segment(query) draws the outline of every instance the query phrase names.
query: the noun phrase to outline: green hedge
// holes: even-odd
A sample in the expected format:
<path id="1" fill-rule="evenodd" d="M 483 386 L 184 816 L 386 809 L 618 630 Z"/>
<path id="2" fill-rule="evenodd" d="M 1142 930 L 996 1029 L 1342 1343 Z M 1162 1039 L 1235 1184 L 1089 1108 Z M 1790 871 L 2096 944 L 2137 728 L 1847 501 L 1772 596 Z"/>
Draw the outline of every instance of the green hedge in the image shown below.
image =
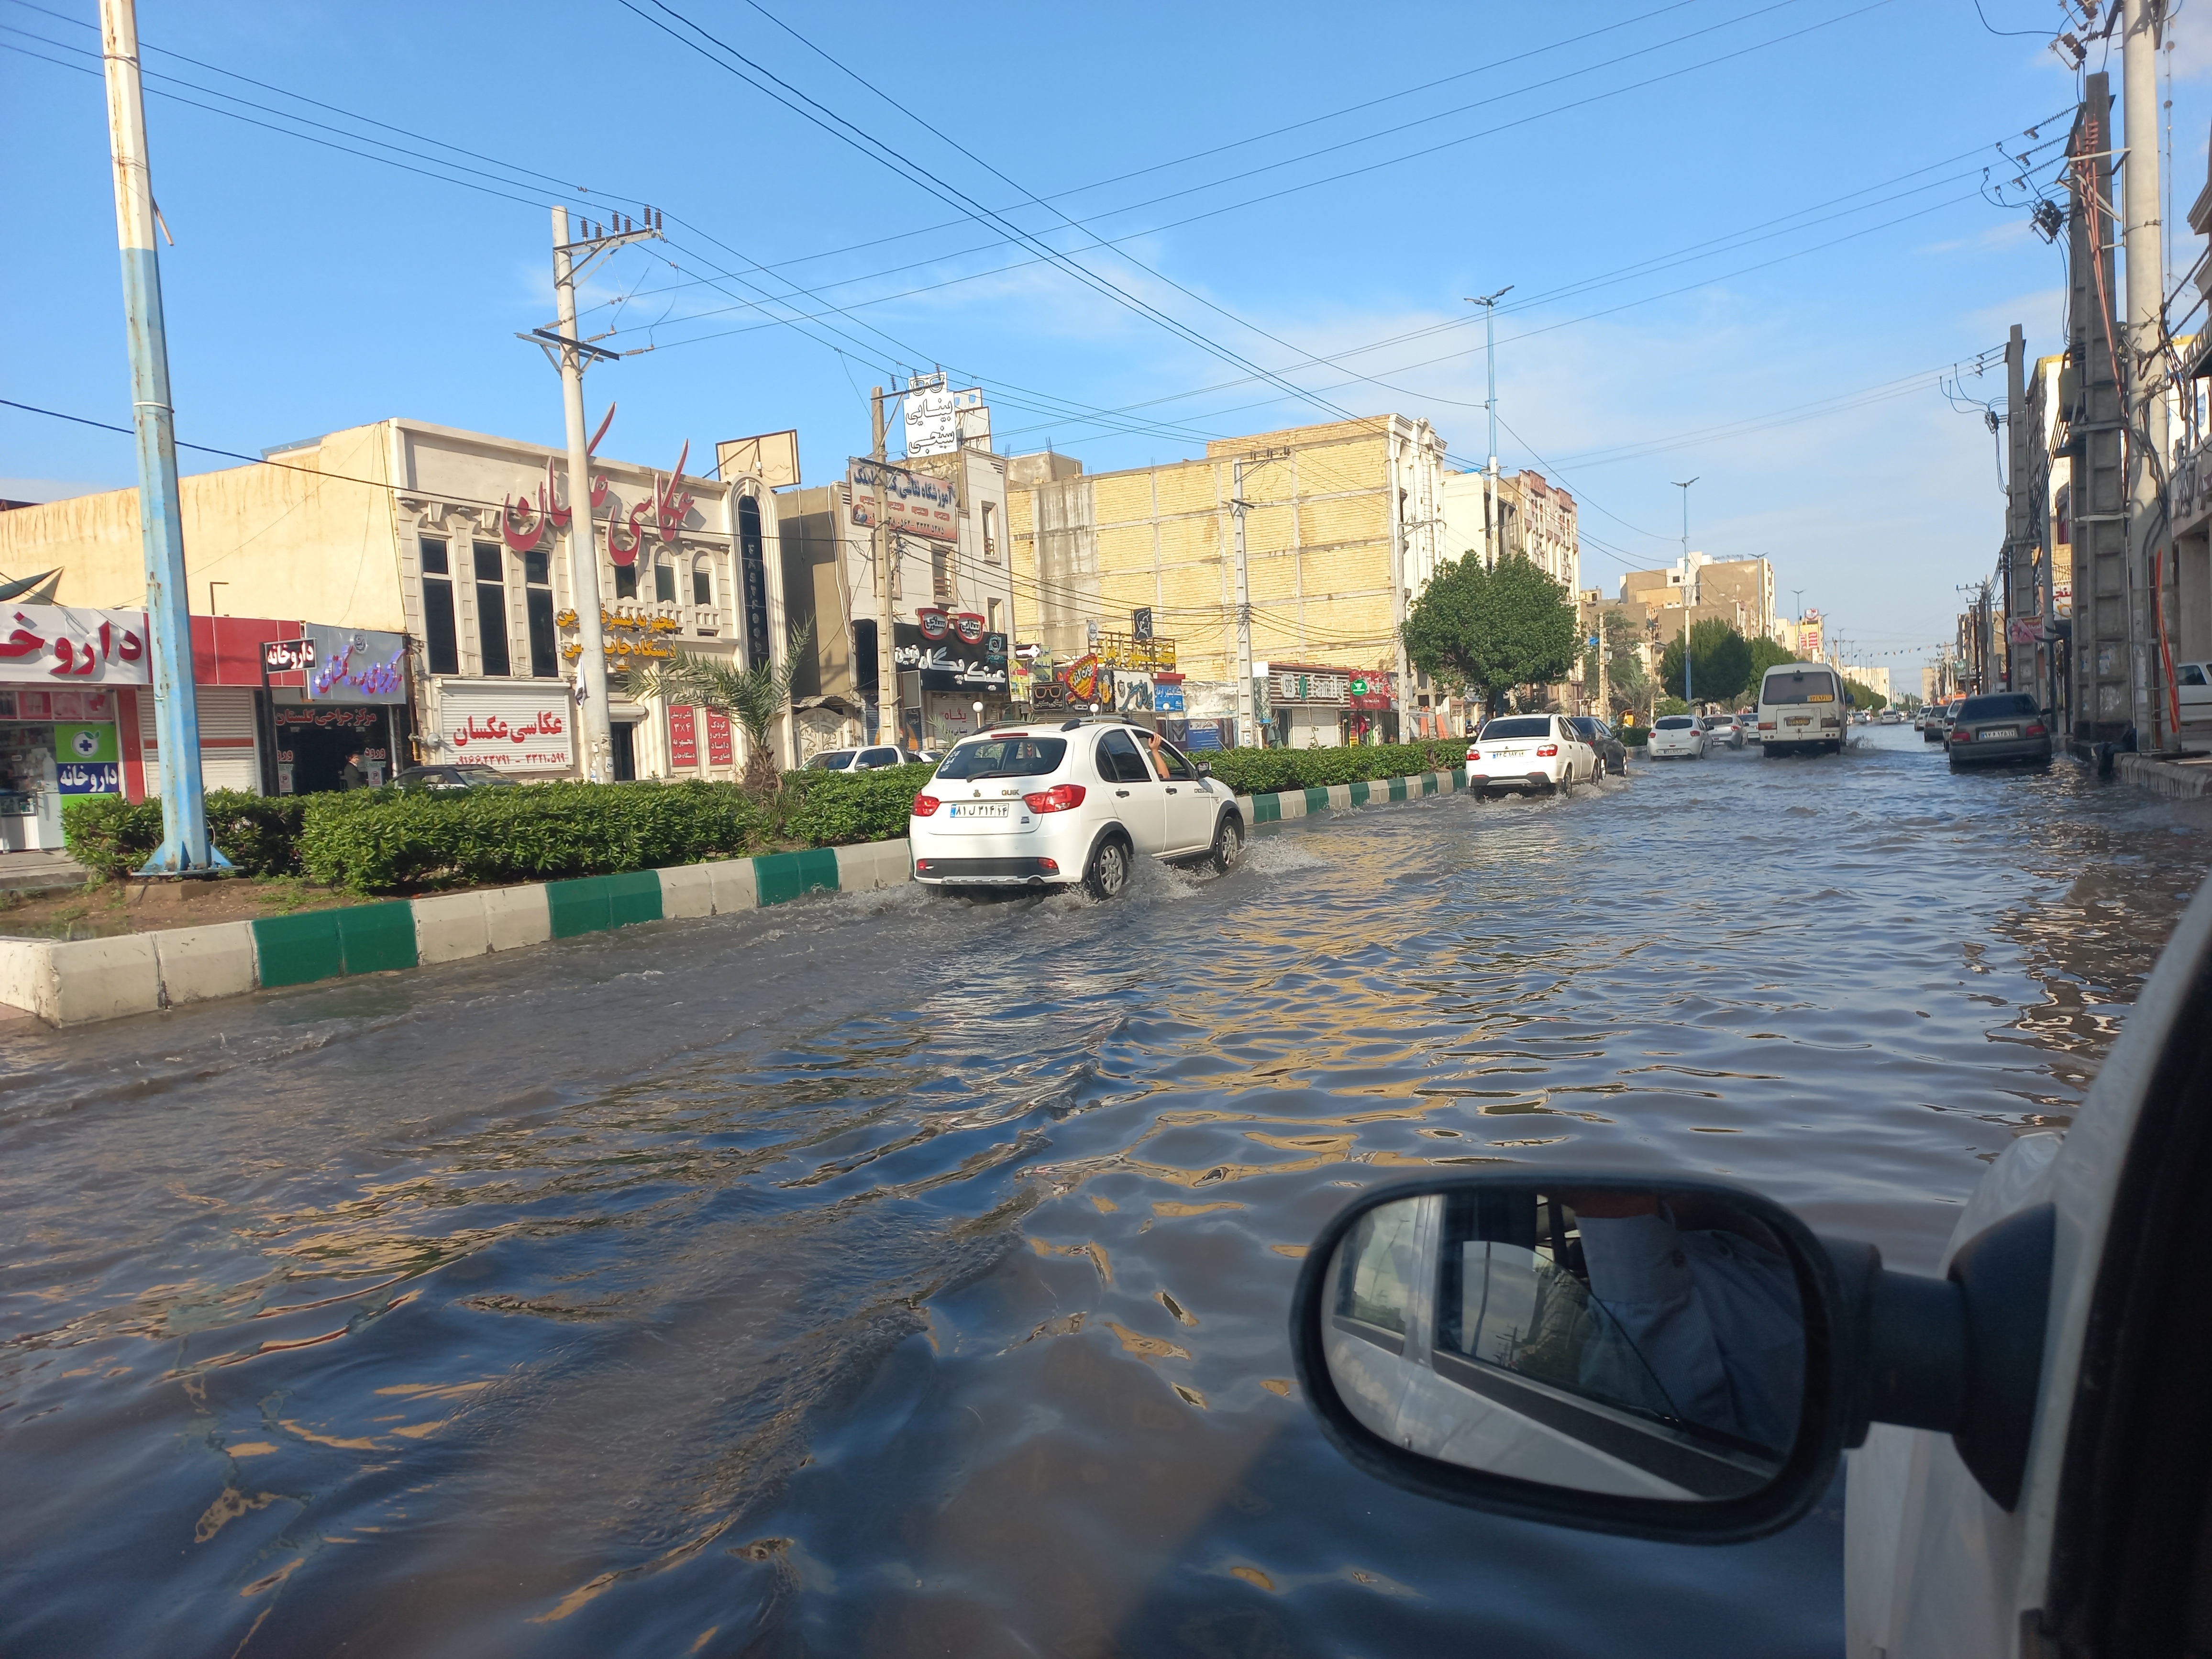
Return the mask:
<path id="1" fill-rule="evenodd" d="M 934 770 L 928 765 L 908 765 L 858 773 L 817 771 L 786 773 L 778 802 L 778 838 L 812 847 L 860 843 L 900 837 L 907 833 L 913 799 Z"/>
<path id="2" fill-rule="evenodd" d="M 1626 726 L 1616 728 L 1616 734 L 1627 747 L 1642 748 L 1649 744 L 1650 729 L 1647 725 L 1639 724 L 1633 726 Z"/>
<path id="3" fill-rule="evenodd" d="M 1467 744 L 1463 739 L 1431 739 L 1408 744 L 1315 749 L 1242 749 L 1200 753 L 1198 757 L 1209 763 L 1213 775 L 1243 795 L 1453 770 L 1464 763 Z"/>
<path id="4" fill-rule="evenodd" d="M 299 848 L 301 869 L 314 881 L 363 893 L 554 879 L 648 869 L 766 850 L 775 828 L 769 807 L 736 787 L 696 781 L 675 783 L 556 783 L 523 787 L 441 792 L 380 789 L 309 796 Z"/>
<path id="5" fill-rule="evenodd" d="M 307 797 L 266 797 L 248 792 L 217 790 L 205 795 L 210 839 L 241 874 L 251 876 L 291 875 L 300 872 L 297 847 Z M 159 848 L 162 833 L 161 805 L 156 798 L 133 805 L 118 796 L 89 796 L 65 801 L 63 810 L 64 846 L 72 858 L 98 877 L 117 880 L 138 871 Z"/>

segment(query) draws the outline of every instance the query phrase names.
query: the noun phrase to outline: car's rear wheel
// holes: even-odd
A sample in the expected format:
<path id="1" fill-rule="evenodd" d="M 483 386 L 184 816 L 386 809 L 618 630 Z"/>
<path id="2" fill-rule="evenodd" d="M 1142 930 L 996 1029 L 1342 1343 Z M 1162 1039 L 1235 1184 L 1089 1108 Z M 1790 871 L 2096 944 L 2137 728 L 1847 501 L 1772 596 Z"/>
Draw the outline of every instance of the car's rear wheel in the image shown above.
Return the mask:
<path id="1" fill-rule="evenodd" d="M 1085 889 L 1094 899 L 1105 900 L 1118 896 L 1127 886 L 1131 871 L 1129 846 L 1117 836 L 1102 839 L 1091 854 L 1083 878 Z"/>
<path id="2" fill-rule="evenodd" d="M 1225 873 L 1241 857 L 1244 843 L 1244 834 L 1241 818 L 1234 812 L 1224 812 L 1218 823 L 1209 858 L 1211 867 L 1218 873 Z"/>

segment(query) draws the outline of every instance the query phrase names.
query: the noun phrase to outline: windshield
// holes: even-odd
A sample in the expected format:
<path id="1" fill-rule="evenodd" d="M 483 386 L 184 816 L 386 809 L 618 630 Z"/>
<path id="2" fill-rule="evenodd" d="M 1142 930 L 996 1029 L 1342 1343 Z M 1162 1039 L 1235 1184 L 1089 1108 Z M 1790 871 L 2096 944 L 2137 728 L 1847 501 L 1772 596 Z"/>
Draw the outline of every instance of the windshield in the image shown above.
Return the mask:
<path id="1" fill-rule="evenodd" d="M 1664 731 L 1677 731 L 1692 729 L 1693 723 L 1691 718 L 1684 716 L 1670 716 L 1660 719 L 1655 724 L 1654 729 Z"/>
<path id="2" fill-rule="evenodd" d="M 1509 738 L 1540 738 L 1551 735 L 1551 724 L 1549 716 L 1497 719 L 1486 722 L 1480 731 L 1480 740 L 1490 741 Z"/>
<path id="3" fill-rule="evenodd" d="M 1065 738 L 1009 735 L 974 740 L 958 744 L 939 766 L 935 776 L 946 780 L 1040 776 L 1056 771 L 1061 764 L 1067 749 Z"/>
<path id="4" fill-rule="evenodd" d="M 1837 683 L 1832 674 L 1823 670 L 1771 670 L 1762 683 L 1761 704 L 1834 702 L 1837 699 Z"/>

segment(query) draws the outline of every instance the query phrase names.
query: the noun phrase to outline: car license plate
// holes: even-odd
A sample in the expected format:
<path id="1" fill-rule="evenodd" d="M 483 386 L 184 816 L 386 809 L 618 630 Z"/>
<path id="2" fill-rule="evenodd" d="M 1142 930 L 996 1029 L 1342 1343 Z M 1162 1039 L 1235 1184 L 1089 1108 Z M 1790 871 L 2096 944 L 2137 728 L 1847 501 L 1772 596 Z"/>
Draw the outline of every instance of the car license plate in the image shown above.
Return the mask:
<path id="1" fill-rule="evenodd" d="M 1983 740 L 2002 739 L 2016 739 L 2020 735 L 2018 726 L 1986 728 L 1982 729 L 1978 736 Z"/>
<path id="2" fill-rule="evenodd" d="M 981 819 L 1007 819 L 1010 816 L 1010 805 L 1000 803 L 953 803 L 949 807 L 949 816 L 954 818 Z"/>
<path id="3" fill-rule="evenodd" d="M 1800 717 L 1785 717 L 1784 723 L 1790 726 L 1804 726 L 1811 724 L 1811 717 L 1807 716 Z"/>

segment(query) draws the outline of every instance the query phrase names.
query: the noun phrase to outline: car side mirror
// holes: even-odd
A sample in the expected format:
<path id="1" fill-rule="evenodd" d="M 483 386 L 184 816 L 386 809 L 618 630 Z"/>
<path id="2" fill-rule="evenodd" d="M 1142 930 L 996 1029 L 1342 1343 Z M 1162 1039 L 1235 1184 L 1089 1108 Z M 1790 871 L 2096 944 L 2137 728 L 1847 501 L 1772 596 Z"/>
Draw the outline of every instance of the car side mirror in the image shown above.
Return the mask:
<path id="1" fill-rule="evenodd" d="M 1204 760 L 1195 760 L 1194 763 L 1197 777 L 1202 780 L 1210 779 L 1212 775 L 1210 763 Z"/>
<path id="2" fill-rule="evenodd" d="M 1805 1514 L 1830 1484 L 1841 1449 L 1861 1443 L 1872 1420 L 1946 1431 L 1985 1490 L 2008 1510 L 2017 1501 L 2039 1381 L 2053 1231 L 2050 1206 L 2016 1214 L 1968 1242 L 1943 1279 L 1887 1272 L 1873 1246 L 1818 1239 L 1788 1210 L 1726 1182 L 1565 1172 L 1426 1178 L 1367 1194 L 1330 1222 L 1307 1253 L 1295 1294 L 1291 1331 L 1298 1379 L 1328 1437 L 1352 1462 L 1378 1478 L 1447 1502 L 1553 1524 L 1677 1541 L 1736 1542 L 1781 1529 Z"/>

